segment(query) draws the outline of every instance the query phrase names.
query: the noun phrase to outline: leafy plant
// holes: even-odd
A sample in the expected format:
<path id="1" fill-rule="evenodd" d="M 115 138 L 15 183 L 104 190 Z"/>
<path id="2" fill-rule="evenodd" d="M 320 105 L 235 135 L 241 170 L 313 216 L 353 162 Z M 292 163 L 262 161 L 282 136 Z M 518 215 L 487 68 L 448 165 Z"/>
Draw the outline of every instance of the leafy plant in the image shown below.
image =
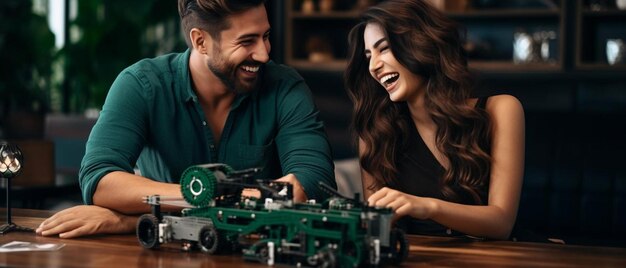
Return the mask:
<path id="1" fill-rule="evenodd" d="M 41 113 L 47 111 L 50 85 L 51 65 L 53 60 L 54 46 L 54 36 L 48 26 L 46 18 L 32 13 L 32 5 L 31 1 L 13 0 L 2 0 L 0 4 L 0 16 L 2 20 L 0 26 L 0 119 L 4 119 L 11 111 L 25 111 Z"/>
<path id="2" fill-rule="evenodd" d="M 118 74 L 125 68 L 143 58 L 156 56 L 165 53 L 184 50 L 185 46 L 184 42 L 180 35 L 176 1 L 165 0 L 126 1 L 122 0 L 100 0 L 96 1 L 78 1 L 77 17 L 70 22 L 70 44 L 66 44 L 60 52 L 60 56 L 66 64 L 65 71 L 70 97 L 66 109 L 72 112 L 81 112 L 87 108 L 101 108 L 110 86 Z"/>

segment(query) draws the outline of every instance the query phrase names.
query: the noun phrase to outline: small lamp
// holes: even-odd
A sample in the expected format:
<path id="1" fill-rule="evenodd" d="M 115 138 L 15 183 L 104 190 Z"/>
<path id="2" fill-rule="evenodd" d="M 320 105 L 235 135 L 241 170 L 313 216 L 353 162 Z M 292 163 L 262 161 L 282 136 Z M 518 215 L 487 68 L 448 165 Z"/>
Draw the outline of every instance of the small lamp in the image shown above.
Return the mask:
<path id="1" fill-rule="evenodd" d="M 19 175 L 21 172 L 24 162 L 23 156 L 21 151 L 17 145 L 10 144 L 6 142 L 0 142 L 0 178 L 6 181 L 6 204 L 7 222 L 0 227 L 0 235 L 3 235 L 12 231 L 19 231 L 32 232 L 33 230 L 29 228 L 19 226 L 13 223 L 11 217 L 11 200 L 10 196 L 11 188 L 11 179 Z"/>

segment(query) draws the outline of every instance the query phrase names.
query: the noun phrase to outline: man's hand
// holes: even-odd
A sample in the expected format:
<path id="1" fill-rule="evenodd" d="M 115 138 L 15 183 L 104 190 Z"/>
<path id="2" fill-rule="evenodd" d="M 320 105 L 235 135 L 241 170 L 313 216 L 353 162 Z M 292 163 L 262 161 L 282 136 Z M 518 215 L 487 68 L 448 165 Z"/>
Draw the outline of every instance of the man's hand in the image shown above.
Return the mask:
<path id="1" fill-rule="evenodd" d="M 276 180 L 277 181 L 283 182 L 287 182 L 293 185 L 293 197 L 294 202 L 306 202 L 308 198 L 302 186 L 297 179 L 294 174 L 288 174 Z"/>
<path id="2" fill-rule="evenodd" d="M 137 217 L 125 215 L 106 208 L 90 205 L 80 205 L 60 211 L 40 224 L 35 233 L 45 236 L 57 235 L 61 238 L 72 238 L 96 234 L 108 234 L 131 233 L 135 230 L 135 226 L 137 221 Z"/>

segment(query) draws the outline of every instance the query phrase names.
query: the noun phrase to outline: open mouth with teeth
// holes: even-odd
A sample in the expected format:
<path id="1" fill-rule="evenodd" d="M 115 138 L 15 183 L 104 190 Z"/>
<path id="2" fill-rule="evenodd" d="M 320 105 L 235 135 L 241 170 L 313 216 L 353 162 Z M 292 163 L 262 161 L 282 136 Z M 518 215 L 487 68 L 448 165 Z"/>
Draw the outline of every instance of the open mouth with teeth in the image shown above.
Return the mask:
<path id="1" fill-rule="evenodd" d="M 260 67 L 261 66 L 250 66 L 245 65 L 241 66 L 241 69 L 246 72 L 251 73 L 257 73 L 259 71 Z"/>
<path id="2" fill-rule="evenodd" d="M 399 74 L 397 73 L 391 73 L 384 76 L 380 79 L 380 83 L 386 88 L 388 88 L 392 86 L 398 79 L 399 78 Z"/>

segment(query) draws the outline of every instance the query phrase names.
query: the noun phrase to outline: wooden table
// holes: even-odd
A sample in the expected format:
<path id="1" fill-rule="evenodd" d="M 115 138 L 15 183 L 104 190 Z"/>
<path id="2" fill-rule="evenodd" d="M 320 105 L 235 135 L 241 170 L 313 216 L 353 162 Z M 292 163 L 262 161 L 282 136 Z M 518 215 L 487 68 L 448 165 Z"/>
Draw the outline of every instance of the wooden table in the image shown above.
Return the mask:
<path id="1" fill-rule="evenodd" d="M 157 250 L 148 250 L 141 247 L 134 235 L 105 235 L 74 239 L 65 239 L 37 236 L 32 233 L 15 233 L 0 236 L 0 244 L 15 241 L 24 241 L 40 243 L 62 243 L 66 246 L 58 251 L 44 252 L 24 252 L 0 253 L 0 266 L 23 267 L 267 267 L 266 265 L 242 261 L 241 255 L 211 256 L 198 252 L 181 252 L 179 243 L 170 243 Z M 474 241 L 469 239 L 410 236 L 409 240 L 411 244 L 409 257 L 402 267 L 575 267 L 626 267 L 626 248 L 595 247 L 500 241 Z M 46 217 L 50 216 L 52 212 L 35 210 L 13 209 L 13 222 L 25 227 L 36 227 Z M 0 209 L 2 223 L 6 222 L 4 209 Z"/>

